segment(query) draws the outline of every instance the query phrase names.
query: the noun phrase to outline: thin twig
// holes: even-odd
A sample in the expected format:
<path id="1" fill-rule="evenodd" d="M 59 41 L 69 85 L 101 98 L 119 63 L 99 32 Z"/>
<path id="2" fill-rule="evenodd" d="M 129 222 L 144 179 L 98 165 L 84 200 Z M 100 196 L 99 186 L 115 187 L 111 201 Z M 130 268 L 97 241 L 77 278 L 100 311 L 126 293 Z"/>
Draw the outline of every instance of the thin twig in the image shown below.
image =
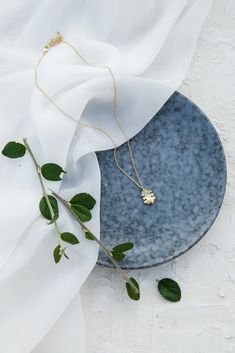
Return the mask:
<path id="1" fill-rule="evenodd" d="M 66 208 L 74 217 L 77 221 L 81 227 L 84 233 L 88 232 L 91 233 L 94 240 L 100 247 L 108 257 L 111 261 L 117 270 L 124 281 L 126 283 L 128 283 L 137 294 L 139 291 L 137 287 L 136 287 L 127 275 L 125 271 L 122 270 L 122 269 L 112 256 L 109 249 L 98 239 L 88 227 L 84 224 L 73 210 L 71 207 L 70 203 L 65 200 L 58 194 L 52 190 L 51 191 L 52 195 L 63 204 Z"/>
<path id="2" fill-rule="evenodd" d="M 41 171 L 41 167 L 38 163 L 28 143 L 26 138 L 23 138 L 23 142 L 25 147 L 29 153 L 36 169 L 40 184 L 42 192 L 43 195 L 46 201 L 49 211 L 51 215 L 51 219 L 55 221 L 53 221 L 54 227 L 55 227 L 59 245 L 60 245 L 61 249 L 63 249 L 63 244 L 61 238 L 61 234 L 59 230 L 57 222 L 54 220 L 55 216 L 55 214 L 45 188 Z"/>

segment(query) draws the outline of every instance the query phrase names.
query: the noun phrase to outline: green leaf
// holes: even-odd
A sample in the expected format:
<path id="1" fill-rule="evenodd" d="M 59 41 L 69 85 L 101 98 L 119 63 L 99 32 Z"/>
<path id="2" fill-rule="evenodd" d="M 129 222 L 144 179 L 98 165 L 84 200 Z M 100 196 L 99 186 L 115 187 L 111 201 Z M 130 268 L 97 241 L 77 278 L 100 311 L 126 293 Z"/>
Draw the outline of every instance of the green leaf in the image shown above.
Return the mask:
<path id="1" fill-rule="evenodd" d="M 126 255 L 122 252 L 115 251 L 111 250 L 111 252 L 113 259 L 117 261 L 121 261 L 125 256 Z"/>
<path id="2" fill-rule="evenodd" d="M 70 244 L 74 245 L 79 243 L 79 241 L 75 235 L 71 233 L 67 232 L 63 232 L 62 234 L 61 232 L 61 239 L 66 242 Z"/>
<path id="3" fill-rule="evenodd" d="M 89 221 L 92 217 L 91 212 L 85 207 L 81 205 L 71 205 L 71 208 L 73 211 L 78 217 L 82 222 L 85 222 Z"/>
<path id="4" fill-rule="evenodd" d="M 138 282 L 133 278 L 130 278 L 130 280 L 134 285 L 137 289 L 139 291 L 134 290 L 130 284 L 130 283 L 127 282 L 126 284 L 126 288 L 128 295 L 132 300 L 136 300 L 136 301 L 140 299 L 140 291 Z"/>
<path id="5" fill-rule="evenodd" d="M 57 263 L 61 260 L 62 254 L 61 249 L 59 244 L 54 250 L 53 254 L 55 263 Z"/>
<path id="6" fill-rule="evenodd" d="M 73 205 L 78 206 L 76 205 L 81 205 L 85 207 L 89 210 L 92 210 L 96 203 L 96 201 L 90 194 L 86 193 L 80 193 L 76 195 L 70 200 L 70 204 Z"/>
<path id="7" fill-rule="evenodd" d="M 19 158 L 24 156 L 26 151 L 26 149 L 24 145 L 23 144 L 12 141 L 7 143 L 2 151 L 2 154 L 7 157 L 10 158 Z"/>
<path id="8" fill-rule="evenodd" d="M 131 242 L 126 242 L 128 243 L 123 243 L 116 246 L 112 249 L 113 251 L 118 252 L 124 252 L 130 250 L 134 247 L 134 244 Z"/>
<path id="9" fill-rule="evenodd" d="M 44 178 L 51 181 L 59 181 L 63 179 L 60 177 L 61 173 L 65 173 L 65 171 L 58 165 L 54 163 L 46 163 L 48 164 L 44 164 L 41 168 L 41 171 Z"/>
<path id="10" fill-rule="evenodd" d="M 85 232 L 85 238 L 89 240 L 95 240 L 95 239 L 94 235 L 90 232 Z"/>
<path id="11" fill-rule="evenodd" d="M 54 219 L 52 219 L 50 210 L 49 209 L 47 202 L 46 203 L 46 198 L 43 196 L 40 201 L 39 206 L 40 211 L 42 215 L 43 216 L 47 219 L 53 222 L 54 221 L 58 218 L 59 214 L 57 201 L 53 196 L 49 195 L 48 196 L 49 200 L 55 215 Z"/>
<path id="12" fill-rule="evenodd" d="M 158 289 L 161 295 L 167 300 L 172 302 L 176 302 L 180 301 L 181 297 L 181 290 L 177 282 L 169 278 L 163 278 L 165 279 L 161 279 L 158 283 Z"/>

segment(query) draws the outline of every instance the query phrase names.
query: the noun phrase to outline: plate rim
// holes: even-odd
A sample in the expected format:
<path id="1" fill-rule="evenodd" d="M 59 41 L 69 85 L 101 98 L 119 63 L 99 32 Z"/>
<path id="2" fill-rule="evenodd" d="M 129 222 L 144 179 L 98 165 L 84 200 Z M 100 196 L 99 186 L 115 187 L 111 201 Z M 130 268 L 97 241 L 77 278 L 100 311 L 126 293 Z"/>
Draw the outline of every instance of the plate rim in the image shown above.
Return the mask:
<path id="1" fill-rule="evenodd" d="M 119 264 L 122 269 L 127 270 L 136 270 L 147 269 L 155 267 L 168 263 L 173 260 L 180 257 L 191 249 L 204 238 L 204 237 L 215 222 L 219 214 L 222 207 L 226 192 L 227 186 L 227 162 L 225 153 L 223 145 L 220 137 L 213 123 L 197 104 L 180 92 L 179 91 L 175 91 L 162 106 L 155 115 L 151 118 L 147 124 L 152 120 L 155 116 L 163 107 L 173 95 L 178 95 L 184 98 L 194 106 L 198 109 L 207 121 L 217 135 L 218 141 L 221 147 L 222 154 L 224 158 L 225 164 L 225 180 L 223 194 L 218 210 L 212 222 L 208 228 L 204 231 L 200 237 L 186 248 L 178 253 L 174 255 L 168 257 L 164 260 L 158 261 L 155 263 L 150 265 L 146 265 L 135 267 Z M 110 262 L 110 265 L 99 260 L 99 257 L 97 257 L 96 265 L 106 268 L 111 269 L 115 269 L 114 265 Z M 100 249 L 99 248 L 98 255 L 99 256 Z M 140 130 L 136 135 L 141 131 Z"/>

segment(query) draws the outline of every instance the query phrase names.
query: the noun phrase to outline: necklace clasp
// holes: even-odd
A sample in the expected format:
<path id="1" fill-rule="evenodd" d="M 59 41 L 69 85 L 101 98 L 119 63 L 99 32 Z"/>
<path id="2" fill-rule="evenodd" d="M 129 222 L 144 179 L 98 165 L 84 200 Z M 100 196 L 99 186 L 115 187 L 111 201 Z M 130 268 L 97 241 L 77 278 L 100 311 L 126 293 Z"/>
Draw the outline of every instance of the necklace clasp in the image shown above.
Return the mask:
<path id="1" fill-rule="evenodd" d="M 43 49 L 45 54 L 46 53 L 47 53 L 50 48 L 59 44 L 62 42 L 63 42 L 63 37 L 59 32 L 56 37 L 55 35 L 55 37 L 50 39 L 45 45 Z"/>

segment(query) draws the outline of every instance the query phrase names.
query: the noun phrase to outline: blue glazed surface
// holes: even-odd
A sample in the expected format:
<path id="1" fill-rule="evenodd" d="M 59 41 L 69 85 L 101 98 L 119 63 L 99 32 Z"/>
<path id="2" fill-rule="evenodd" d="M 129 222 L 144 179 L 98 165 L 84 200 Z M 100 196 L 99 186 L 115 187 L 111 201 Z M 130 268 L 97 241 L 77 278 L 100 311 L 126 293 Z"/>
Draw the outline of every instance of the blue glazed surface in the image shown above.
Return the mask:
<path id="1" fill-rule="evenodd" d="M 121 173 L 116 167 L 113 160 L 113 150 L 97 152 L 102 177 L 101 198 L 101 237 L 103 242 L 111 247 L 119 243 L 130 241 L 134 242 L 135 246 L 120 263 L 123 268 L 134 269 L 155 266 L 169 261 L 185 252 L 201 239 L 212 225 L 221 207 L 226 187 L 226 163 L 222 145 L 214 127 L 200 109 L 185 97 L 176 92 L 138 135 L 131 140 L 136 163 L 145 187 L 152 189 L 156 193 L 158 200 L 151 206 L 144 205 L 140 195 L 140 190 Z M 128 172 L 131 173 L 130 161 L 125 144 L 118 148 L 118 159 Z M 111 263 L 101 251 L 98 260 L 99 264 L 112 267 Z"/>

